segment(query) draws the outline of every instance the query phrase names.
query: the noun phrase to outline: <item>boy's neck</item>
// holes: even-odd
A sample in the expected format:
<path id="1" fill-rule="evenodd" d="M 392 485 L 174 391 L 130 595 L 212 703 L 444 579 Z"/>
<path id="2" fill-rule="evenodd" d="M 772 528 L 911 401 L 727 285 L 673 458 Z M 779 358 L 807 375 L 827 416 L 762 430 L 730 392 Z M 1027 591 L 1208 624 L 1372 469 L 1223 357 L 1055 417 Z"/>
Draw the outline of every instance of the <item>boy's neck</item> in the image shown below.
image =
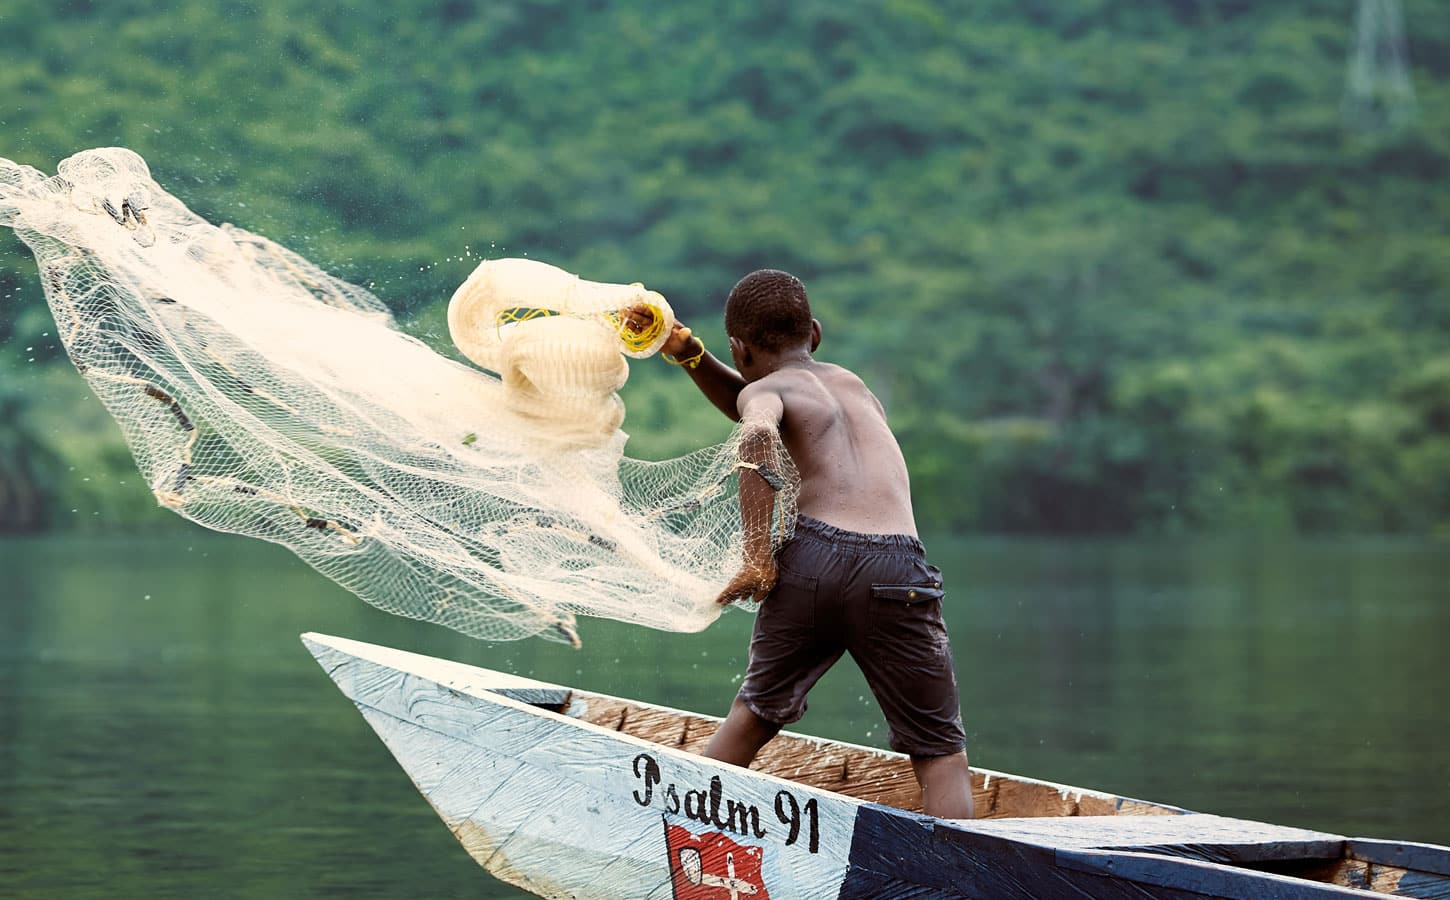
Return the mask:
<path id="1" fill-rule="evenodd" d="M 806 347 L 793 351 L 789 351 L 776 355 L 768 356 L 762 360 L 763 367 L 771 371 L 776 371 L 783 368 L 806 366 L 815 362 L 811 353 Z"/>
<path id="2" fill-rule="evenodd" d="M 753 351 L 754 356 L 750 380 L 758 380 L 783 369 L 792 368 L 802 368 L 810 366 L 815 362 L 808 347 L 803 346 L 774 353 L 763 353 L 759 351 Z"/>

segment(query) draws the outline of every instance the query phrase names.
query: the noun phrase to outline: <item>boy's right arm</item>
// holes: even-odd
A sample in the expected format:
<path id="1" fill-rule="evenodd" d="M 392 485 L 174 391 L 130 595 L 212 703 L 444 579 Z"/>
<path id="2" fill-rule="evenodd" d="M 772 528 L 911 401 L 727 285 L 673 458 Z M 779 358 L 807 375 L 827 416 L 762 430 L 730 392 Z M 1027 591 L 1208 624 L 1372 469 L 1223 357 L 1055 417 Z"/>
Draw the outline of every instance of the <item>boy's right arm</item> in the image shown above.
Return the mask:
<path id="1" fill-rule="evenodd" d="M 743 539 L 741 568 L 718 596 L 717 602 L 723 604 L 750 598 L 763 599 L 775 585 L 778 575 L 772 544 L 772 522 L 777 492 L 781 487 L 779 476 L 785 451 L 778 431 L 784 412 L 783 399 L 779 394 L 757 382 L 741 402 L 742 426 L 739 443 L 738 487 Z M 777 480 L 770 480 L 773 471 Z"/>

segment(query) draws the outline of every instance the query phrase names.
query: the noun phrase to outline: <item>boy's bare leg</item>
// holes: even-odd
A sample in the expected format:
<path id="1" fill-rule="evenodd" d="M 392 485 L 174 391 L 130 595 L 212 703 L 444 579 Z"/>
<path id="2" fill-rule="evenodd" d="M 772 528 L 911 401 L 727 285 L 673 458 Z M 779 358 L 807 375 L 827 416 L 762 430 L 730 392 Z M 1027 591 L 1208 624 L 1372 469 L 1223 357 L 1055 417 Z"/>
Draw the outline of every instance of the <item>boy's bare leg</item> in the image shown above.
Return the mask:
<path id="1" fill-rule="evenodd" d="M 782 725 L 763 719 L 752 711 L 737 697 L 732 704 L 731 710 L 704 750 L 702 755 L 712 759 L 744 767 L 748 766 L 762 747 L 780 731 Z"/>
<path id="2" fill-rule="evenodd" d="M 924 812 L 929 815 L 941 818 L 958 819 L 970 819 L 975 815 L 968 758 L 965 752 L 933 757 L 912 756 L 912 766 L 922 790 Z"/>

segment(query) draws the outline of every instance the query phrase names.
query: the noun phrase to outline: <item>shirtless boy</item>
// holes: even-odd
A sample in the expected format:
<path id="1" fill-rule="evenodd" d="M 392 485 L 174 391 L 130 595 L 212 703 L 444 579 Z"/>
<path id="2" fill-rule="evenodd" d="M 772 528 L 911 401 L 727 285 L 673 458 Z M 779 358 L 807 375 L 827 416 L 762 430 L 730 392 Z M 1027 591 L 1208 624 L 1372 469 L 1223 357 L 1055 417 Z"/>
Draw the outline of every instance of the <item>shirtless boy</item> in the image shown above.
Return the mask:
<path id="1" fill-rule="evenodd" d="M 735 369 L 717 359 L 678 322 L 662 350 L 685 366 L 699 390 L 724 414 L 746 426 L 741 453 L 747 464 L 777 430 L 801 477 L 796 534 L 774 557 L 769 549 L 769 516 L 750 513 L 771 508 L 771 488 L 758 469 L 740 468 L 741 506 L 747 526 L 744 565 L 719 598 L 721 604 L 753 596 L 763 598 L 754 624 L 747 675 L 727 717 L 704 751 L 707 757 L 747 767 L 764 744 L 805 712 L 807 691 L 847 651 L 862 670 L 888 721 L 890 746 L 910 755 L 927 814 L 951 818 L 972 817 L 972 794 L 951 651 L 940 610 L 942 592 L 940 571 L 927 563 L 916 531 L 905 462 L 878 400 L 853 372 L 811 358 L 821 339 L 821 324 L 812 318 L 804 286 L 796 277 L 774 269 L 749 273 L 731 290 L 724 317 Z"/>

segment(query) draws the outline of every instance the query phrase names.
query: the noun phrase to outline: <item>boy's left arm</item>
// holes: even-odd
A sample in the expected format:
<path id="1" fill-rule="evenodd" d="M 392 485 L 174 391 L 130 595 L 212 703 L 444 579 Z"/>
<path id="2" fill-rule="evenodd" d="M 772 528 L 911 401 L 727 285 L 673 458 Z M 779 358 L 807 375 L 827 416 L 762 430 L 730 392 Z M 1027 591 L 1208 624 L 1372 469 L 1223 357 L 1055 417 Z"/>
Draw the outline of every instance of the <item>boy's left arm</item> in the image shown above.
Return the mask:
<path id="1" fill-rule="evenodd" d="M 771 527 L 778 485 L 778 475 L 772 485 L 772 472 L 779 472 L 782 447 L 779 432 L 784 410 L 783 400 L 778 393 L 758 383 L 746 388 L 741 394 L 739 402 L 742 430 L 739 446 L 740 463 L 738 473 L 739 497 L 744 535 L 742 568 L 716 599 L 721 605 L 753 597 L 763 599 L 776 584 L 777 572 L 771 540 Z"/>

